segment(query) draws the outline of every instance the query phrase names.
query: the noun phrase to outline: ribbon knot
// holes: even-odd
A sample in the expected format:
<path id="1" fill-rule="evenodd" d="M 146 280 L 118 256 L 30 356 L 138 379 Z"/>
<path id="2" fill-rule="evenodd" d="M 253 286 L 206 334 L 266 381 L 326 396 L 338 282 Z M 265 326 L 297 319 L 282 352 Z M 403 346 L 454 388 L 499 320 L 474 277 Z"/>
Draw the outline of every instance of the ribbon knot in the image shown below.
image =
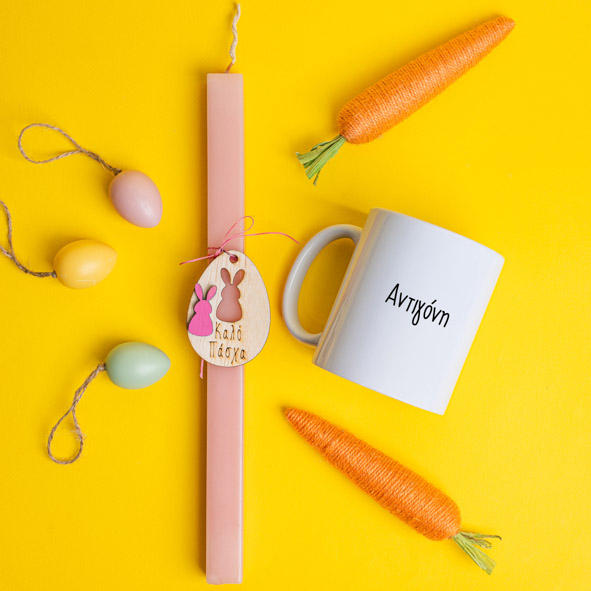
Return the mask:
<path id="1" fill-rule="evenodd" d="M 297 240 L 288 234 L 282 232 L 274 231 L 251 233 L 250 232 L 254 225 L 254 218 L 249 215 L 240 218 L 231 226 L 224 236 L 222 243 L 216 247 L 208 247 L 208 250 L 214 250 L 214 253 L 200 257 L 181 262 L 180 265 L 208 259 L 215 259 L 223 253 L 229 254 L 224 247 L 233 240 L 237 238 L 275 234 L 284 236 L 295 242 L 296 244 L 300 244 Z M 250 225 L 242 231 L 232 234 L 232 232 L 242 220 L 250 220 Z"/>

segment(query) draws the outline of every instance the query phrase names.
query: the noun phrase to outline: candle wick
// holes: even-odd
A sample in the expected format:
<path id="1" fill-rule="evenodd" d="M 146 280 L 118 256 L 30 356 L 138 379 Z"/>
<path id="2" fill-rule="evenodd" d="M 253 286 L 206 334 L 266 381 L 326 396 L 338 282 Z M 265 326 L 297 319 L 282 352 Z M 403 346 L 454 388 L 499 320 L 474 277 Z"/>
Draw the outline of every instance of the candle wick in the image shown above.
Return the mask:
<path id="1" fill-rule="evenodd" d="M 230 48 L 229 53 L 231 60 L 224 73 L 229 73 L 232 67 L 236 61 L 236 48 L 238 41 L 238 37 L 237 24 L 241 14 L 240 4 L 238 3 L 236 6 L 236 12 L 234 18 L 233 18 L 231 27 L 233 35 L 233 40 Z"/>

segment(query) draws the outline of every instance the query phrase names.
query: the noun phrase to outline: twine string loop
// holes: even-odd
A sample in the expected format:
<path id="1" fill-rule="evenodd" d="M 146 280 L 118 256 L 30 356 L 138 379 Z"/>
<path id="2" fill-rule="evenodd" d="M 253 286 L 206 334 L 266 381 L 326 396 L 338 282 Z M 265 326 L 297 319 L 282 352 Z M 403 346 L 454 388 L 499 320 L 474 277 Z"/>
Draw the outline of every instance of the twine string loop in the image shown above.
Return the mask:
<path id="1" fill-rule="evenodd" d="M 47 451 L 50 459 L 56 463 L 64 465 L 72 464 L 79 458 L 83 450 L 84 441 L 84 437 L 77 419 L 76 408 L 89 385 L 101 372 L 106 370 L 105 364 L 101 363 L 95 369 L 86 379 L 82 385 L 76 390 L 72 404 L 65 414 L 59 419 L 50 432 L 47 443 Z M 75 435 L 79 445 L 76 453 L 71 459 L 65 460 L 59 459 L 54 456 L 51 450 L 51 445 L 56 431 L 62 422 L 71 412 L 75 430 Z"/>
<path id="2" fill-rule="evenodd" d="M 45 272 L 41 272 L 33 271 L 24 266 L 16 257 L 12 241 L 12 220 L 11 215 L 7 206 L 4 202 L 0 200 L 0 204 L 4 210 L 7 218 L 7 225 L 8 229 L 7 233 L 8 249 L 6 249 L 0 245 L 0 252 L 5 256 L 14 262 L 15 265 L 23 272 L 40 278 L 49 277 L 57 278 L 57 275 L 55 271 Z"/>
<path id="3" fill-rule="evenodd" d="M 96 153 L 84 148 L 67 133 L 63 130 L 55 126 L 44 123 L 33 123 L 22 129 L 19 135 L 18 142 L 19 151 L 27 161 L 37 164 L 43 164 L 53 162 L 72 155 L 79 154 L 83 154 L 96 161 L 109 171 L 115 175 L 121 173 L 122 169 L 116 168 L 109 164 Z M 40 127 L 49 129 L 59 133 L 72 143 L 75 149 L 63 152 L 53 157 L 43 160 L 37 160 L 29 156 L 24 149 L 22 141 L 26 131 L 35 127 Z"/>

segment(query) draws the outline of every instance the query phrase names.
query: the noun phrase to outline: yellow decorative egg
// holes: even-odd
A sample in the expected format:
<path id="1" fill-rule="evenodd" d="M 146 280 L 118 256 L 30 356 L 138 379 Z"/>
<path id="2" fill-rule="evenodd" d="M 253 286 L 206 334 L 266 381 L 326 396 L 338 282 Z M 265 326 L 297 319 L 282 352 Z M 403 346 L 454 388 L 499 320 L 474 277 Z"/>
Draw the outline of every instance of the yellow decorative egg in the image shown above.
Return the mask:
<path id="1" fill-rule="evenodd" d="M 85 239 L 69 243 L 60 250 L 55 257 L 53 265 L 58 279 L 69 288 L 81 289 L 93 286 L 104 279 L 112 270 L 118 257 L 116 251 L 106 244 L 93 240 Z"/>

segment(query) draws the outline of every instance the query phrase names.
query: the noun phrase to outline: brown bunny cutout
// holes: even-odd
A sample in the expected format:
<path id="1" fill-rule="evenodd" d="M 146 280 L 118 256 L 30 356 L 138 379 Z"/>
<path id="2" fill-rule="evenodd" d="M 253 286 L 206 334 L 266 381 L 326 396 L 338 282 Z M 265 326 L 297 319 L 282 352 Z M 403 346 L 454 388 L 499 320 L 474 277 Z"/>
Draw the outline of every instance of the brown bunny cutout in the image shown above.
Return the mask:
<path id="1" fill-rule="evenodd" d="M 221 277 L 225 285 L 221 292 L 221 301 L 218 306 L 216 311 L 216 315 L 219 320 L 227 322 L 234 322 L 239 321 L 242 317 L 242 309 L 239 302 L 240 296 L 240 292 L 237 286 L 241 283 L 245 275 L 245 271 L 242 269 L 237 271 L 234 276 L 233 283 L 229 272 L 226 268 L 222 268 L 221 273 Z"/>

